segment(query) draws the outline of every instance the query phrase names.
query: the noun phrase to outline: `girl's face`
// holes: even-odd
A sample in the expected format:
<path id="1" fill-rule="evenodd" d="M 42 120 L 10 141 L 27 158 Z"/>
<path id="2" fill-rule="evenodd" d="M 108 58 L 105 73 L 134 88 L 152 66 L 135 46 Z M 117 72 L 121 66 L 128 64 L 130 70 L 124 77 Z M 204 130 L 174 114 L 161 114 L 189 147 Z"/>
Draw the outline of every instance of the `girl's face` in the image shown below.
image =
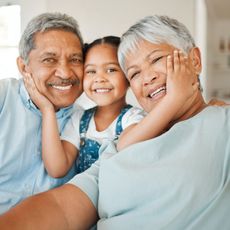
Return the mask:
<path id="1" fill-rule="evenodd" d="M 117 48 L 114 47 L 108 44 L 100 44 L 91 48 L 88 52 L 85 59 L 84 70 L 84 77 L 83 84 L 84 90 L 88 97 L 92 100 L 99 106 L 106 106 L 119 103 L 124 104 L 125 100 L 126 92 L 129 84 L 124 74 L 119 65 L 117 57 Z"/>

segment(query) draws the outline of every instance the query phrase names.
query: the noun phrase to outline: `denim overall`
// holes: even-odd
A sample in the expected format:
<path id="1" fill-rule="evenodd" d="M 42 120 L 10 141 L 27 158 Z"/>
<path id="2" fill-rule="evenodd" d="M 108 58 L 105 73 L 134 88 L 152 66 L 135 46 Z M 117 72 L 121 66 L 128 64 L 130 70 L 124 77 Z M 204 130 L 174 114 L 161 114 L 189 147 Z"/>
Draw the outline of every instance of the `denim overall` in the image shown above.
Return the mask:
<path id="1" fill-rule="evenodd" d="M 92 165 L 99 157 L 99 149 L 101 145 L 97 141 L 87 138 L 86 137 L 86 132 L 87 132 L 90 121 L 96 109 L 96 107 L 95 107 L 85 111 L 80 121 L 80 128 L 79 126 L 80 132 L 80 137 L 81 139 L 80 144 L 79 157 L 77 161 L 77 173 L 80 173 L 84 171 Z M 123 115 L 133 106 L 130 105 L 126 105 L 121 111 L 121 112 L 118 117 L 116 125 L 116 135 L 114 139 L 117 139 L 123 130 L 121 123 Z"/>

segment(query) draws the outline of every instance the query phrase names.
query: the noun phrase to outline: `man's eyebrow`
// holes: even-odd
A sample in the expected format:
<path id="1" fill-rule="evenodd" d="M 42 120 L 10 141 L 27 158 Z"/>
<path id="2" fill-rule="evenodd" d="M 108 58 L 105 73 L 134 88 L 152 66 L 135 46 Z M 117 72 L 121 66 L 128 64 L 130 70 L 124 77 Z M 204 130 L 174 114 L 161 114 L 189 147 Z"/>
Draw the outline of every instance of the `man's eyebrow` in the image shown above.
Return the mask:
<path id="1" fill-rule="evenodd" d="M 57 56 L 54 52 L 46 52 L 42 54 L 41 57 L 50 56 L 54 57 Z"/>
<path id="2" fill-rule="evenodd" d="M 76 57 L 74 56 L 81 57 L 82 59 L 83 55 L 83 54 L 79 52 L 80 53 L 74 53 L 69 56 L 74 57 Z"/>

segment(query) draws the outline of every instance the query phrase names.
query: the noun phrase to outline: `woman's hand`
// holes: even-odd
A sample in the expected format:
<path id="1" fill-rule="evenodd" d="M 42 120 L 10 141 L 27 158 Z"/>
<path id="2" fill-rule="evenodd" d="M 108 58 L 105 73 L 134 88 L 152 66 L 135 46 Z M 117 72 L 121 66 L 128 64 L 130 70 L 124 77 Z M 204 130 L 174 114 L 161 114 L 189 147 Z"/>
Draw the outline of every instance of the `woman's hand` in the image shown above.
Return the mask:
<path id="1" fill-rule="evenodd" d="M 229 104 L 224 101 L 222 101 L 218 99 L 211 99 L 208 104 L 208 105 L 217 106 L 226 106 L 230 105 L 230 104 Z"/>

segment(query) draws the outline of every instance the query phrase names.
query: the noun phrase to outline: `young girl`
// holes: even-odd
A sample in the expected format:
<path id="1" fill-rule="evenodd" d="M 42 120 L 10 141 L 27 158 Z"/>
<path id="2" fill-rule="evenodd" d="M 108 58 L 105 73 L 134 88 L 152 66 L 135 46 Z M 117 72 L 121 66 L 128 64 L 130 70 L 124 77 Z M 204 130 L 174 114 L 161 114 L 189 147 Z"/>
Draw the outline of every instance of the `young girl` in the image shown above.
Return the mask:
<path id="1" fill-rule="evenodd" d="M 43 101 L 39 99 L 36 103 L 39 107 L 43 115 L 42 150 L 42 156 L 46 169 L 51 176 L 56 177 L 64 176 L 76 160 L 77 170 L 76 172 L 79 173 L 87 169 L 98 159 L 99 155 L 98 151 L 103 141 L 108 140 L 113 141 L 118 139 L 117 148 L 120 150 L 130 145 L 159 135 L 168 124 L 171 118 L 175 116 L 177 111 L 181 106 L 193 92 L 192 83 L 188 78 L 191 74 L 189 69 L 186 67 L 187 63 L 184 55 L 176 50 L 172 56 L 167 57 L 167 70 L 168 68 L 167 89 L 168 93 L 164 100 L 164 102 L 157 106 L 144 118 L 145 113 L 140 109 L 126 104 L 125 98 L 129 83 L 126 79 L 118 63 L 117 51 L 120 40 L 118 37 L 110 36 L 97 40 L 86 46 L 85 53 L 84 76 L 83 84 L 86 95 L 98 105 L 86 111 L 78 111 L 71 116 L 60 139 L 55 116 L 49 116 L 52 112 L 44 112 L 47 106 L 38 102 Z M 37 91 L 32 79 L 28 77 L 25 82 L 32 99 L 35 101 L 37 96 L 41 97 Z M 183 100 L 177 100 L 178 95 L 184 94 Z M 177 68 L 179 62 L 183 68 Z M 164 114 L 164 116 L 158 116 L 158 114 Z M 162 93 L 166 90 L 162 88 Z M 157 96 L 151 95 L 153 98 Z"/>
<path id="2" fill-rule="evenodd" d="M 126 104 L 126 94 L 129 84 L 124 74 L 119 65 L 117 55 L 117 51 L 120 41 L 120 37 L 110 36 L 95 40 L 92 44 L 86 45 L 84 53 L 85 54 L 84 77 L 83 84 L 86 95 L 98 105 L 86 111 L 78 111 L 73 114 L 67 124 L 61 137 L 59 137 L 57 124 L 54 113 L 54 110 L 50 109 L 50 104 L 47 99 L 41 100 L 42 95 L 39 94 L 30 75 L 25 81 L 26 86 L 30 94 L 32 100 L 36 102 L 42 114 L 42 156 L 46 170 L 52 177 L 60 177 L 64 176 L 75 162 L 76 158 L 77 174 L 87 169 L 93 162 L 97 160 L 99 156 L 98 152 L 103 140 L 113 140 L 117 139 L 121 132 L 127 128 L 140 121 L 144 116 L 144 112 L 140 109 Z M 40 100 L 36 100 L 39 96 Z"/>

